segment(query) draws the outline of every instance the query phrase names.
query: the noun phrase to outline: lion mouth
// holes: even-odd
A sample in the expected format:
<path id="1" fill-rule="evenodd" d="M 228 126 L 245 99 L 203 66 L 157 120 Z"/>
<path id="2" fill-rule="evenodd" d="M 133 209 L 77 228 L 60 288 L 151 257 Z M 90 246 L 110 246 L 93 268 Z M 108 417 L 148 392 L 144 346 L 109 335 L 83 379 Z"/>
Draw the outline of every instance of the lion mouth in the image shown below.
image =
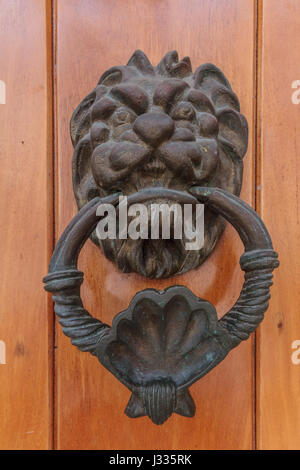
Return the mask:
<path id="1" fill-rule="evenodd" d="M 202 137 L 192 141 L 178 140 L 169 140 L 154 148 L 145 143 L 126 140 L 118 142 L 106 142 L 98 145 L 93 152 L 91 168 L 95 182 L 103 191 L 110 191 L 113 186 L 121 185 L 123 192 L 138 191 L 149 186 L 160 185 L 172 188 L 174 182 L 181 189 L 194 183 L 200 184 L 209 179 L 214 172 L 219 160 L 218 144 L 215 138 L 206 138 Z M 178 137 L 183 140 L 183 135 Z M 184 131 L 188 129 L 176 129 Z"/>
<path id="2" fill-rule="evenodd" d="M 194 205 L 198 203 L 196 198 L 186 191 L 171 189 L 160 186 L 158 187 L 147 187 L 140 190 L 131 194 L 127 195 L 128 206 L 139 203 L 145 203 L 150 201 L 154 203 L 161 200 L 177 202 L 176 203 L 180 204 L 192 204 Z"/>
<path id="3" fill-rule="evenodd" d="M 118 238 L 115 244 L 115 253 L 114 258 L 120 269 L 124 270 L 125 266 L 127 272 L 134 271 L 151 278 L 161 278 L 170 276 L 183 270 L 187 260 L 191 263 L 191 258 L 195 258 L 194 263 L 198 262 L 199 252 L 188 252 L 185 247 L 185 238 L 182 218 L 178 223 L 175 214 L 169 219 L 170 225 L 170 238 L 166 239 L 162 238 L 162 227 L 163 225 L 161 213 L 156 222 L 156 227 L 160 237 L 153 239 L 152 234 L 153 226 L 151 225 L 153 213 L 153 206 L 157 207 L 163 205 L 171 207 L 175 205 L 182 207 L 186 204 L 194 206 L 198 203 L 197 199 L 193 196 L 185 191 L 170 189 L 163 187 L 148 187 L 126 196 L 126 202 L 128 209 L 136 204 L 143 204 L 145 209 L 148 229 L 146 237 L 133 240 L 128 237 L 125 240 Z M 181 224 L 182 234 L 182 238 L 179 239 L 174 236 L 176 223 Z M 120 212 L 121 202 L 124 202 L 124 195 L 116 208 L 118 213 Z M 129 216 L 127 229 L 131 220 Z"/>

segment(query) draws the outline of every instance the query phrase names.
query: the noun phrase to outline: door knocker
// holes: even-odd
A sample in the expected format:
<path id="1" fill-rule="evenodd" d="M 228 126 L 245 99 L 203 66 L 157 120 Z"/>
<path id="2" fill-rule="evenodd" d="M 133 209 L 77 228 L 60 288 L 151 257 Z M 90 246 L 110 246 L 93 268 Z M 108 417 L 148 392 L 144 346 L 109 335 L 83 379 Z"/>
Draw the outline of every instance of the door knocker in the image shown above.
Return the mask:
<path id="1" fill-rule="evenodd" d="M 74 112 L 71 121 L 71 134 L 74 147 L 73 170 L 73 185 L 79 211 L 64 231 L 53 253 L 48 274 L 44 279 L 46 290 L 53 293 L 56 313 L 64 332 L 79 349 L 91 353 L 133 393 L 124 413 L 133 418 L 147 415 L 156 424 L 162 424 L 174 413 L 191 418 L 195 413 L 195 405 L 188 388 L 223 360 L 230 350 L 249 337 L 263 319 L 268 306 L 273 270 L 279 263 L 266 227 L 255 211 L 238 197 L 241 187 L 243 166 L 242 159 L 247 149 L 247 123 L 239 111 L 239 101 L 222 72 L 211 64 L 202 65 L 192 74 L 190 60 L 186 57 L 179 61 L 176 51 L 167 53 L 157 67 L 153 67 L 142 51 L 136 51 L 126 66 L 114 67 L 103 74 L 97 86 L 82 102 Z M 236 304 L 219 321 L 214 306 L 207 301 L 197 297 L 186 287 L 174 285 L 162 291 L 147 289 L 137 293 L 126 310 L 116 315 L 111 327 L 94 318 L 84 308 L 79 293 L 84 274 L 77 269 L 77 260 L 82 246 L 89 237 L 102 249 L 104 254 L 124 272 L 135 272 L 150 278 L 160 278 L 182 273 L 198 267 L 214 249 L 225 227 L 225 220 L 232 224 L 242 240 L 245 250 L 240 259 L 241 268 L 245 273 L 244 285 Z M 112 204 L 118 209 L 120 193 L 128 198 L 129 205 L 161 201 L 169 205 L 175 201 L 180 204 L 205 204 L 204 244 L 201 249 L 187 252 L 180 240 L 145 239 L 141 240 L 109 239 L 99 241 L 95 230 L 100 218 L 97 209 L 104 204 Z"/>

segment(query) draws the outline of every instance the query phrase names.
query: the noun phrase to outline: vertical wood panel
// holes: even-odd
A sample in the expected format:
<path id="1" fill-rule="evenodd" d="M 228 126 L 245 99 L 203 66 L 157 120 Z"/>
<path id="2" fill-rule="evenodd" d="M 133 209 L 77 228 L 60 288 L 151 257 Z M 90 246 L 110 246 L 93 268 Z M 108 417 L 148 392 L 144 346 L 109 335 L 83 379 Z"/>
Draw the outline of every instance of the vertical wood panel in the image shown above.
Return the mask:
<path id="1" fill-rule="evenodd" d="M 50 2 L 38 0 L 12 1 L 0 0 L 1 17 L 0 42 L 1 46 L 0 65 L 0 79 L 6 83 L 6 104 L 0 104 L 1 137 L 0 144 L 1 169 L 0 176 L 0 229 L 1 233 L 0 254 L 1 263 L 0 304 L 0 339 L 6 343 L 6 365 L 0 364 L 0 449 L 47 449 L 51 444 L 52 429 L 51 404 L 52 374 L 51 363 L 51 304 L 42 286 L 42 277 L 47 273 L 50 250 L 52 246 L 52 210 L 51 195 L 52 191 L 51 150 L 51 77 L 50 49 L 46 47 L 51 39 L 51 21 Z"/>
<path id="2" fill-rule="evenodd" d="M 194 69 L 203 62 L 212 62 L 223 69 L 240 99 L 242 111 L 248 119 L 250 130 L 249 148 L 245 163 L 245 174 L 242 197 L 249 202 L 253 202 L 252 183 L 252 147 L 254 27 L 254 5 L 252 0 L 189 0 L 138 0 L 117 1 L 95 0 L 58 0 L 56 4 L 57 12 L 57 153 L 56 169 L 57 175 L 56 212 L 58 237 L 76 211 L 72 188 L 71 173 L 72 148 L 69 135 L 69 119 L 74 108 L 95 85 L 103 72 L 111 66 L 125 63 L 136 48 L 143 49 L 155 65 L 167 50 L 177 49 L 181 57 L 190 55 Z M 130 392 L 100 366 L 96 359 L 76 350 L 58 329 L 56 360 L 56 382 L 57 447 L 63 449 L 245 449 L 252 448 L 252 413 L 253 403 L 252 342 L 248 341 L 232 352 L 224 362 L 190 389 L 197 406 L 196 418 L 188 419 L 175 415 L 162 427 L 156 427 L 146 418 L 131 420 L 123 414 Z M 119 273 L 89 240 L 84 248 L 80 260 L 80 268 L 86 273 L 82 293 L 86 308 L 105 322 L 110 323 L 115 314 L 124 309 L 137 291 L 147 287 L 163 288 L 176 282 L 190 287 L 194 293 L 214 303 L 222 316 L 239 295 L 243 277 L 239 267 L 239 257 L 242 252 L 242 245 L 234 231 L 228 227 L 215 252 L 200 269 L 178 277 L 161 281 L 146 280 L 139 276 Z"/>
<path id="3" fill-rule="evenodd" d="M 280 266 L 274 276 L 274 284 L 270 306 L 258 336 L 258 400 L 257 405 L 258 447 L 262 449 L 300 449 L 300 365 L 293 364 L 291 358 L 293 352 L 292 345 L 293 341 L 300 340 L 300 318 L 299 314 L 300 294 L 300 221 L 299 196 L 300 166 L 299 162 L 300 146 L 300 104 L 292 104 L 292 82 L 300 79 L 299 59 L 300 41 L 300 2 L 296 0 L 265 0 L 262 4 L 262 72 L 261 103 L 261 190 L 257 188 L 260 195 L 261 214 L 272 236 L 275 250 L 279 251 Z"/>

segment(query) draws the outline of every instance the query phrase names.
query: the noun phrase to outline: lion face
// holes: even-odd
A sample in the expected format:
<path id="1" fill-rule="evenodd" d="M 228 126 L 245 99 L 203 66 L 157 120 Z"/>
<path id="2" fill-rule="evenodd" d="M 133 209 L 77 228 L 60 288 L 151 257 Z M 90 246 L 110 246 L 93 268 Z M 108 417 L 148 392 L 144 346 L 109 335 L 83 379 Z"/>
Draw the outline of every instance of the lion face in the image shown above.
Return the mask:
<path id="1" fill-rule="evenodd" d="M 103 196 L 119 191 L 124 195 L 129 195 L 150 187 L 174 189 L 186 193 L 191 185 L 218 187 L 239 195 L 242 178 L 242 159 L 247 149 L 247 122 L 239 111 L 239 102 L 222 72 L 212 64 L 201 65 L 193 74 L 188 56 L 179 61 L 177 52 L 173 51 L 166 54 L 158 66 L 153 67 L 143 52 L 136 50 L 126 66 L 113 67 L 102 75 L 97 86 L 82 102 L 74 112 L 71 121 L 71 135 L 74 147 L 73 178 L 76 200 L 80 208 L 95 196 Z M 192 252 L 184 250 L 184 240 L 105 240 L 100 242 L 94 234 L 91 239 L 101 247 L 108 258 L 114 261 L 123 272 L 137 272 L 149 277 L 165 277 L 184 272 L 201 264 L 213 249 L 224 228 L 224 220 L 207 209 L 205 215 L 205 241 L 202 250 Z"/>

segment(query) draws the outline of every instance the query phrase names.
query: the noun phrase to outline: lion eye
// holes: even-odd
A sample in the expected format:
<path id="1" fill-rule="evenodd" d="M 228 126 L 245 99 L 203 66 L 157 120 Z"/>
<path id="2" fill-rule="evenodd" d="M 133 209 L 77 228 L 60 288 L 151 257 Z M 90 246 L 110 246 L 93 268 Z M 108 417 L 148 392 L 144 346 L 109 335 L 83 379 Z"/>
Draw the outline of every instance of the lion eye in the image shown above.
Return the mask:
<path id="1" fill-rule="evenodd" d="M 118 110 L 114 113 L 113 118 L 113 122 L 114 126 L 118 126 L 124 124 L 133 122 L 135 118 L 134 114 L 127 110 Z"/>
<path id="2" fill-rule="evenodd" d="M 195 116 L 195 111 L 193 107 L 190 103 L 186 102 L 182 102 L 175 107 L 172 113 L 172 118 L 176 120 L 193 120 Z"/>

